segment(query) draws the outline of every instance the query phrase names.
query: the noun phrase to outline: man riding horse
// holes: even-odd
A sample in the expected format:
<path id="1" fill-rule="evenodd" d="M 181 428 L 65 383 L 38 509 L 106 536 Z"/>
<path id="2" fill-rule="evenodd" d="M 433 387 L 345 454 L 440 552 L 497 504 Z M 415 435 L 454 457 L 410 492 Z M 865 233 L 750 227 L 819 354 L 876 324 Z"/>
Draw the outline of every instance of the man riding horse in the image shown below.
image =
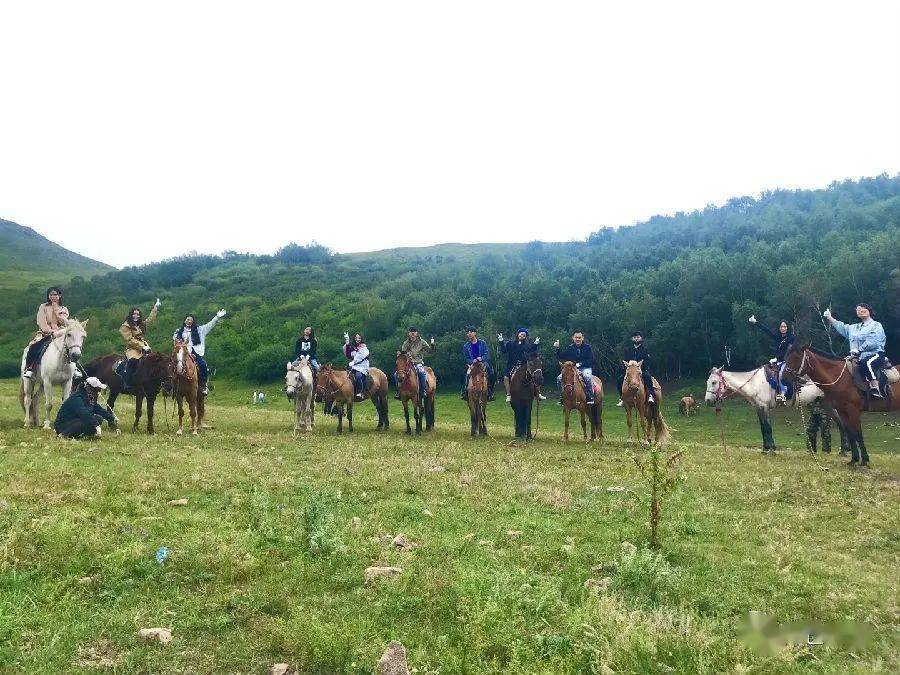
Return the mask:
<path id="1" fill-rule="evenodd" d="M 641 374 L 645 390 L 647 393 L 647 402 L 650 403 L 656 402 L 653 394 L 654 388 L 652 382 L 652 358 L 644 343 L 643 336 L 640 331 L 634 331 L 631 337 L 632 346 L 626 349 L 623 358 L 624 362 L 634 361 L 641 364 Z M 621 378 L 618 379 L 617 384 L 618 391 L 620 399 L 616 406 L 621 408 L 624 404 L 622 397 L 622 389 L 625 377 L 624 369 Z"/>
<path id="2" fill-rule="evenodd" d="M 480 362 L 484 365 L 487 376 L 488 392 L 488 400 L 493 400 L 493 395 L 496 379 L 494 370 L 490 363 L 490 355 L 486 342 L 478 336 L 476 327 L 469 324 L 466 328 L 466 340 L 463 345 L 463 357 L 466 361 L 467 367 L 464 377 L 461 399 L 468 400 L 467 392 L 472 366 L 475 362 Z"/>
<path id="3" fill-rule="evenodd" d="M 572 335 L 572 343 L 564 349 L 560 350 L 560 341 L 556 340 L 553 345 L 556 350 L 557 359 L 561 364 L 570 361 L 574 363 L 584 382 L 586 405 L 595 405 L 595 395 L 592 369 L 593 355 L 591 345 L 585 342 L 583 331 L 575 330 Z M 562 373 L 557 378 L 558 385 L 562 390 Z"/>
<path id="4" fill-rule="evenodd" d="M 536 337 L 532 344 L 528 342 L 528 329 L 523 327 L 518 329 L 514 340 L 505 341 L 502 333 L 497 336 L 501 346 L 501 353 L 507 354 L 507 366 L 504 372 L 504 386 L 506 394 L 506 402 L 511 404 L 512 400 L 510 392 L 510 375 L 515 368 L 524 364 L 533 356 L 538 354 L 538 346 L 541 338 Z M 546 400 L 545 396 L 536 388 L 537 397 L 541 400 Z"/>
<path id="5" fill-rule="evenodd" d="M 209 392 L 207 387 L 209 373 L 207 364 L 204 358 L 205 352 L 205 342 L 206 336 L 215 326 L 219 320 L 226 315 L 226 309 L 220 309 L 208 323 L 197 326 L 195 315 L 189 314 L 184 318 L 182 326 L 173 335 L 173 341 L 189 344 L 191 355 L 194 359 L 198 369 L 200 394 L 207 396 Z"/>
<path id="6" fill-rule="evenodd" d="M 39 305 L 37 312 L 36 319 L 38 330 L 27 345 L 25 359 L 25 365 L 22 376 L 29 379 L 33 377 L 33 371 L 37 364 L 44 347 L 51 341 L 56 331 L 66 328 L 69 312 L 67 308 L 62 305 L 62 292 L 60 288 L 55 286 L 49 288 L 46 293 L 46 302 Z"/>
<path id="7" fill-rule="evenodd" d="M 414 327 L 408 328 L 407 338 L 402 344 L 399 352 L 407 354 L 414 366 L 418 377 L 420 397 L 424 400 L 426 397 L 428 389 L 426 379 L 426 372 L 424 362 L 424 357 L 426 353 L 433 354 L 435 342 L 433 336 L 429 342 L 424 341 L 420 336 L 418 330 Z M 400 399 L 399 389 L 395 398 Z M 394 373 L 395 383 L 397 380 L 397 372 Z"/>
<path id="8" fill-rule="evenodd" d="M 782 378 L 785 366 L 784 361 L 788 352 L 795 341 L 795 337 L 787 321 L 782 320 L 779 325 L 779 329 L 777 333 L 759 322 L 753 314 L 748 320 L 750 324 L 754 325 L 771 338 L 776 345 L 773 357 L 769 360 L 773 373 L 773 385 L 776 390 L 776 402 L 786 404 L 788 390 L 787 385 L 783 383 Z"/>
<path id="9" fill-rule="evenodd" d="M 856 305 L 856 313 L 861 322 L 853 324 L 846 324 L 834 318 L 828 308 L 823 315 L 839 333 L 849 341 L 851 356 L 857 357 L 859 370 L 863 378 L 869 385 L 869 394 L 876 398 L 882 398 L 878 381 L 878 373 L 885 362 L 886 336 L 882 324 L 872 318 L 872 309 L 869 304 L 862 302 Z"/>
<path id="10" fill-rule="evenodd" d="M 160 301 L 158 297 L 149 315 L 144 319 L 140 308 L 132 308 L 127 318 L 120 327 L 119 332 L 123 339 L 127 361 L 123 383 L 124 391 L 131 390 L 134 375 L 142 358 L 151 352 L 150 346 L 146 339 L 146 333 L 147 329 L 157 316 L 160 305 Z"/>

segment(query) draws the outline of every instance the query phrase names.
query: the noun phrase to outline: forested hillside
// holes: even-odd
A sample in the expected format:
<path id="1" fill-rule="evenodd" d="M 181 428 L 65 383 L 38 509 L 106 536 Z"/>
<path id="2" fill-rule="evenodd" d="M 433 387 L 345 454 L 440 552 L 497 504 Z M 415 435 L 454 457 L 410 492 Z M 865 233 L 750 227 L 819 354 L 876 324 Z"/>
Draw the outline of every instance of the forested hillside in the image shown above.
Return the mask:
<path id="1" fill-rule="evenodd" d="M 642 330 L 664 376 L 704 374 L 711 365 L 723 362 L 725 345 L 732 347 L 732 366 L 754 365 L 767 354 L 767 341 L 746 322 L 751 312 L 771 326 L 782 317 L 794 322 L 801 338 L 828 349 L 829 342 L 817 309 L 831 305 L 838 318 L 851 319 L 856 301 L 868 300 L 887 329 L 893 355 L 900 341 L 900 177 L 881 177 L 836 183 L 823 190 L 781 191 L 733 199 L 723 206 L 651 219 L 635 226 L 600 229 L 582 242 L 472 245 L 451 244 L 422 249 L 399 249 L 368 254 L 334 255 L 318 245 L 289 245 L 270 257 L 235 254 L 184 257 L 69 283 L 64 301 L 80 318 L 90 317 L 88 355 L 119 350 L 117 329 L 132 304 L 148 310 L 157 294 L 163 301 L 160 318 L 149 334 L 154 347 L 168 349 L 170 336 L 188 310 L 204 322 L 221 306 L 231 313 L 211 337 L 207 356 L 220 375 L 264 381 L 280 377 L 298 330 L 309 323 L 316 327 L 322 361 L 339 360 L 342 331 L 363 331 L 377 365 L 387 369 L 409 323 L 417 325 L 425 336 L 435 335 L 439 350 L 432 362 L 444 383 L 457 386 L 461 370 L 461 344 L 465 323 L 475 323 L 494 346 L 498 330 L 508 334 L 521 324 L 543 339 L 547 357 L 553 337 L 565 338 L 575 326 L 583 329 L 599 354 L 596 366 L 606 373 L 615 368 L 619 352 L 633 329 Z M 4 318 L 0 355 L 4 375 L 15 374 L 43 288 L 33 287 L 10 297 L 13 318 Z M 843 352 L 847 345 L 832 333 L 835 351 Z"/>

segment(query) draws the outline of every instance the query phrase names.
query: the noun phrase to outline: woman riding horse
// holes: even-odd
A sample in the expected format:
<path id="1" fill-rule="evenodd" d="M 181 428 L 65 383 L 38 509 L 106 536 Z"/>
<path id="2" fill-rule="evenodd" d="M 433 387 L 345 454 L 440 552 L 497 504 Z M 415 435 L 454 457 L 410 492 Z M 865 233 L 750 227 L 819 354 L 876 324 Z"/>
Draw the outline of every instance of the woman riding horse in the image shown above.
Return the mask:
<path id="1" fill-rule="evenodd" d="M 36 319 L 38 330 L 28 344 L 25 359 L 25 366 L 22 376 L 30 379 L 33 375 L 33 371 L 39 359 L 44 346 L 52 339 L 54 332 L 66 328 L 69 311 L 62 303 L 62 292 L 60 288 L 55 286 L 49 288 L 46 293 L 46 302 L 39 305 L 37 312 Z"/>
<path id="2" fill-rule="evenodd" d="M 143 357 L 151 352 L 151 348 L 145 337 L 147 329 L 157 316 L 160 305 L 160 301 L 158 297 L 148 317 L 144 319 L 141 310 L 135 307 L 131 311 L 125 321 L 120 327 L 119 332 L 123 339 L 127 361 L 123 386 L 125 391 L 130 391 L 134 374 L 138 367 L 139 362 Z"/>
<path id="3" fill-rule="evenodd" d="M 879 387 L 877 374 L 885 361 L 886 335 L 881 323 L 872 318 L 872 307 L 866 303 L 859 303 L 856 307 L 856 313 L 861 322 L 854 324 L 846 324 L 834 318 L 831 314 L 830 309 L 826 309 L 823 315 L 839 333 L 849 341 L 851 354 L 859 358 L 859 370 L 864 380 L 868 382 L 871 397 L 882 398 Z"/>
<path id="4" fill-rule="evenodd" d="M 782 404 L 786 403 L 788 390 L 787 386 L 782 382 L 782 376 L 784 371 L 786 355 L 795 341 L 795 337 L 787 322 L 782 320 L 779 325 L 779 329 L 777 333 L 759 322 L 753 314 L 748 320 L 750 324 L 754 325 L 771 338 L 776 345 L 773 357 L 769 360 L 774 372 L 774 385 L 777 391 L 776 401 Z"/>
<path id="5" fill-rule="evenodd" d="M 354 397 L 356 401 L 362 401 L 364 397 L 364 393 L 366 386 L 366 381 L 369 371 L 369 350 L 364 341 L 363 336 L 359 333 L 355 333 L 352 346 L 349 334 L 345 332 L 344 337 L 345 342 L 344 349 L 344 353 L 349 362 L 348 367 L 353 377 Z"/>
<path id="6" fill-rule="evenodd" d="M 315 336 L 315 332 L 312 326 L 306 326 L 298 337 L 295 344 L 294 363 L 298 364 L 301 358 L 306 357 L 308 360 L 314 377 L 318 371 L 320 366 L 317 360 L 317 340 Z"/>
<path id="7" fill-rule="evenodd" d="M 208 366 L 204 359 L 205 351 L 205 337 L 213 329 L 220 319 L 226 315 L 226 309 L 220 309 L 212 319 L 206 324 L 198 326 L 194 314 L 189 314 L 184 318 L 182 326 L 173 335 L 173 343 L 183 342 L 189 345 L 191 354 L 197 366 L 199 375 L 199 385 L 200 395 L 208 396 Z"/>

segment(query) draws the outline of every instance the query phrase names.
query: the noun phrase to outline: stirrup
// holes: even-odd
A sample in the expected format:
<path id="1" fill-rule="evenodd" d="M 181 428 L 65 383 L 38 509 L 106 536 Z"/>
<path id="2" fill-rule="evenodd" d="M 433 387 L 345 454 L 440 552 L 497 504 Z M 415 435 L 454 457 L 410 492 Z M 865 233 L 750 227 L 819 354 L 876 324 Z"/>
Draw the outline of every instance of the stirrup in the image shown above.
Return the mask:
<path id="1" fill-rule="evenodd" d="M 28 369 L 23 373 L 22 377 L 24 378 L 31 379 L 33 375 L 33 371 L 32 369 Z"/>
<path id="2" fill-rule="evenodd" d="M 616 407 L 622 407 L 624 406 L 624 402 L 623 399 L 620 398 L 620 399 L 616 405 Z"/>
<path id="3" fill-rule="evenodd" d="M 506 401 L 507 403 L 511 403 L 512 400 L 511 395 L 506 395 Z"/>
<path id="4" fill-rule="evenodd" d="M 647 401 L 650 403 L 655 403 L 655 399 L 653 394 L 650 394 L 648 397 Z"/>
<path id="5" fill-rule="evenodd" d="M 541 400 L 547 400 L 545 395 L 544 395 L 540 393 L 538 395 L 538 399 Z"/>

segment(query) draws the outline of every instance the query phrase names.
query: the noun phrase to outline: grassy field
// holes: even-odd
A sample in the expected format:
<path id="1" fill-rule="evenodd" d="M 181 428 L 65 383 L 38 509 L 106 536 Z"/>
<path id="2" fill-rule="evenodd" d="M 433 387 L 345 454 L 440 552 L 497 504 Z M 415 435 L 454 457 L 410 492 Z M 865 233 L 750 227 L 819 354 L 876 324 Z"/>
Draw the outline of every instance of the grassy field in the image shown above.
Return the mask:
<path id="1" fill-rule="evenodd" d="M 538 440 L 526 447 L 510 447 L 512 414 L 499 400 L 489 408 L 490 438 L 470 441 L 464 403 L 449 395 L 439 397 L 437 432 L 422 438 L 403 436 L 399 405 L 392 400 L 392 429 L 376 435 L 372 404 L 363 404 L 354 436 L 337 436 L 333 419 L 319 416 L 314 434 L 294 439 L 289 406 L 272 386 L 268 405 L 251 407 L 249 387 L 219 383 L 209 403 L 211 429 L 197 438 L 172 436 L 159 408 L 156 437 L 127 433 L 88 442 L 58 442 L 46 433 L 21 429 L 14 382 L 3 381 L 0 395 L 0 672 L 54 672 L 105 667 L 123 672 L 264 672 L 274 662 L 289 662 L 301 672 L 371 672 L 388 641 L 398 639 L 408 648 L 410 666 L 418 673 L 495 672 L 899 672 L 900 430 L 897 417 L 870 416 L 865 427 L 874 469 L 849 470 L 835 453 L 814 459 L 805 452 L 798 411 L 780 411 L 774 428 L 779 454 L 763 458 L 756 423 L 749 408 L 737 402 L 726 407 L 727 453 L 721 448 L 712 410 L 686 420 L 667 407 L 676 440 L 667 450 L 685 449 L 679 486 L 663 505 L 661 553 L 648 550 L 647 489 L 627 451 L 623 412 L 606 402 L 604 444 L 561 443 L 561 410 L 545 405 Z M 778 626 L 821 624 L 844 627 L 845 634 L 818 646 L 743 639 L 750 611 L 763 612 Z M 139 627 L 169 627 L 175 637 L 169 645 L 147 644 L 135 637 Z M 364 570 L 373 564 L 401 567 L 398 577 L 364 585 Z M 401 532 L 418 547 L 400 550 L 390 540 Z M 130 429 L 131 401 L 125 400 L 118 411 Z M 162 565 L 153 556 L 164 545 L 172 552 Z M 188 498 L 186 507 L 167 506 L 175 498 Z"/>

